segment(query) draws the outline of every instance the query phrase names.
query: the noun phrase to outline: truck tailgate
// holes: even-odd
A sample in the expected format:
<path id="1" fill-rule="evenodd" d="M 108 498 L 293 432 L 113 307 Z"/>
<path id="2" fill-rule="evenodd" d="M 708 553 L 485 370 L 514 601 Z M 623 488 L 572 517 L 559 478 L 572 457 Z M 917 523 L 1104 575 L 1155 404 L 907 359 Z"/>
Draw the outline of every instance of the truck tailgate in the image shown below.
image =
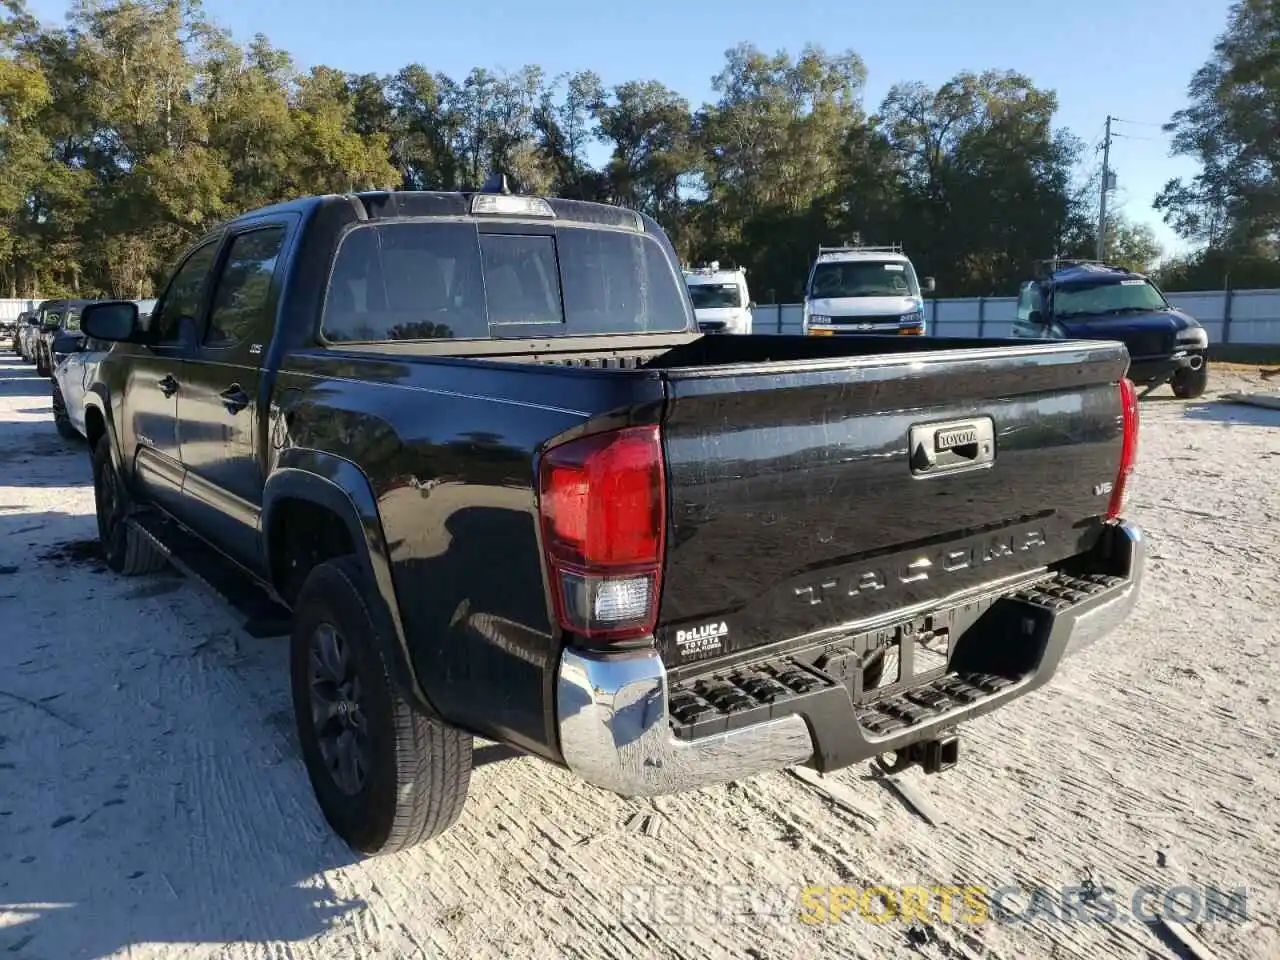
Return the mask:
<path id="1" fill-rule="evenodd" d="M 932 607 L 955 594 L 1017 578 L 1090 549 L 1100 534 L 1121 455 L 1123 425 L 1118 383 L 1129 361 L 1122 345 L 1089 341 L 922 352 L 847 359 L 668 370 L 663 428 L 668 474 L 670 524 L 657 636 L 664 658 L 671 669 L 851 624 L 873 625 Z"/>

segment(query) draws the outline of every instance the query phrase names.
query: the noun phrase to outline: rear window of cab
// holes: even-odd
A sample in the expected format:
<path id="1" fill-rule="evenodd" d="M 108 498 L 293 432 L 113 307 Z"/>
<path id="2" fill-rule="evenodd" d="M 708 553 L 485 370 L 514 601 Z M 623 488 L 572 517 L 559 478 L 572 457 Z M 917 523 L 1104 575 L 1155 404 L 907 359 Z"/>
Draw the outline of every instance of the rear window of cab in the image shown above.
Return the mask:
<path id="1" fill-rule="evenodd" d="M 322 335 L 329 342 L 474 339 L 678 332 L 691 324 L 682 282 L 662 247 L 649 235 L 626 231 L 559 225 L 547 232 L 523 233 L 513 223 L 511 233 L 480 232 L 474 222 L 405 221 L 356 226 L 345 235 L 336 254 L 323 309 Z"/>

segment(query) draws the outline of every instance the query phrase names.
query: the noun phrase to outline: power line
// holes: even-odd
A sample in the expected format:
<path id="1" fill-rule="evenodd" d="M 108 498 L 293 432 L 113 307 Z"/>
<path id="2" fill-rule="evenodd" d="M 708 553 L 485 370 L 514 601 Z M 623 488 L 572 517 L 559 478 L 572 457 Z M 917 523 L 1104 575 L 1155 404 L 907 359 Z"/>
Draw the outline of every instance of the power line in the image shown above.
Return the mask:
<path id="1" fill-rule="evenodd" d="M 1112 122 L 1149 127 L 1158 127 L 1162 128 L 1165 125 L 1162 123 L 1154 123 L 1146 121 L 1124 120 L 1126 119 L 1112 117 Z"/>
<path id="2" fill-rule="evenodd" d="M 1103 135 L 1103 131 L 1100 124 L 1099 130 L 1086 149 L 1086 154 L 1096 154 L 1100 148 L 1100 143 Z"/>

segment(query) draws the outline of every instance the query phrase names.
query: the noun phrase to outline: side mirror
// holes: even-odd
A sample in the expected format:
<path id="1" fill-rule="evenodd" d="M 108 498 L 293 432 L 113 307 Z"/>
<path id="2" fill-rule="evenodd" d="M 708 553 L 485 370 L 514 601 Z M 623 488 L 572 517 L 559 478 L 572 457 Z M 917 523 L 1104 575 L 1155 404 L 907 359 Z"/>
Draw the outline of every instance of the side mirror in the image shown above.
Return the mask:
<path id="1" fill-rule="evenodd" d="M 64 355 L 72 353 L 81 352 L 84 348 L 84 338 L 77 334 L 63 332 L 54 337 L 51 350 L 55 355 L 60 354 Z"/>
<path id="2" fill-rule="evenodd" d="M 757 303 L 753 300 L 747 304 L 747 309 L 752 310 L 757 309 Z"/>
<path id="3" fill-rule="evenodd" d="M 936 289 L 936 281 L 934 277 L 925 277 L 922 286 L 922 292 L 927 293 L 934 293 Z"/>
<path id="4" fill-rule="evenodd" d="M 81 331 L 88 337 L 100 340 L 131 342 L 142 342 L 145 336 L 139 325 L 139 313 L 137 305 L 131 301 L 101 301 L 84 306 L 81 316 Z"/>
<path id="5" fill-rule="evenodd" d="M 1042 311 L 1033 309 L 1028 313 L 1028 322 L 1034 325 L 1044 325 L 1044 320 Z"/>

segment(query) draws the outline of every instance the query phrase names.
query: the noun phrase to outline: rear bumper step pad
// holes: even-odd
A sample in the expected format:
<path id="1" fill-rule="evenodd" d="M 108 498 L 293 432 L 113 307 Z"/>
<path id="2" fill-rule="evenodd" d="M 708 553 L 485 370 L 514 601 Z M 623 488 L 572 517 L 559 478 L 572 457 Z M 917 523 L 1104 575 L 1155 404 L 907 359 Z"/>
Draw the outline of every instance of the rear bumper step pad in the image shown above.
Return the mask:
<path id="1" fill-rule="evenodd" d="M 1125 622 L 1136 603 L 1144 571 L 1145 541 L 1137 527 L 1122 523 L 1089 561 L 1090 572 L 1060 572 L 996 598 L 950 647 L 948 664 L 932 674 L 863 694 L 850 694 L 861 682 L 832 676 L 806 660 L 806 650 L 672 683 L 655 649 L 621 658 L 569 650 L 562 657 L 557 689 L 557 711 L 562 752 L 568 767 L 589 782 L 626 796 L 653 795 L 728 781 L 779 767 L 807 763 L 824 773 L 935 737 L 958 723 L 979 716 L 1050 681 L 1062 661 Z"/>
<path id="2" fill-rule="evenodd" d="M 806 700 L 816 699 L 835 689 L 849 694 L 848 686 L 795 654 L 671 684 L 670 709 L 676 736 L 689 740 L 800 712 Z M 969 670 L 952 672 L 889 696 L 853 706 L 856 719 L 871 739 L 908 730 L 917 725 L 965 710 L 1026 680 L 1030 670 L 996 673 Z M 1030 611 L 1007 608 L 1025 606 L 1039 609 L 1038 621 L 1050 620 L 1124 583 L 1124 578 L 1105 574 L 1073 575 L 1060 571 L 997 600 L 991 621 L 999 630 L 1014 621 L 1027 621 Z M 1002 637 L 965 637 L 965 643 L 1000 642 Z M 1024 641 L 1035 645 L 1037 630 L 1024 631 Z"/>

